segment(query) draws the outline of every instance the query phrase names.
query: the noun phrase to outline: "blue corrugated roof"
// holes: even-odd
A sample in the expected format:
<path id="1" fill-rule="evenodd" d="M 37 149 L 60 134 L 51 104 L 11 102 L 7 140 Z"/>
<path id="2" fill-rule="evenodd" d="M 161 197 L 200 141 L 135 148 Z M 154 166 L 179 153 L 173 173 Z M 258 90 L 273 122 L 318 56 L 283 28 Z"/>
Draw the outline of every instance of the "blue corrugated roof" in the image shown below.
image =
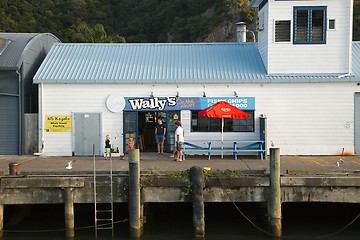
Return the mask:
<path id="1" fill-rule="evenodd" d="M 265 74 L 265 69 L 255 43 L 164 43 L 160 44 L 55 44 L 42 64 L 34 78 L 34 83 L 49 82 L 63 82 L 92 83 L 98 82 L 111 83 L 128 82 L 135 83 L 168 83 L 179 82 L 183 83 L 206 82 L 237 82 L 241 79 L 257 79 Z"/>
<path id="2" fill-rule="evenodd" d="M 354 42 L 353 41 L 352 48 L 352 75 L 359 77 L 360 77 L 360 42 L 358 41 Z"/>
<path id="3" fill-rule="evenodd" d="M 55 44 L 45 59 L 34 78 L 34 83 L 236 83 L 259 82 L 332 82 L 355 81 L 360 79 L 353 77 L 338 78 L 339 74 L 301 74 L 267 75 L 266 71 L 257 47 L 257 43 L 244 43 L 232 42 L 230 43 L 164 43 L 152 44 L 148 43 L 138 44 Z M 360 61 L 360 51 L 359 42 L 355 42 L 353 49 L 353 66 L 355 76 L 360 76 L 360 65 L 356 60 Z"/>

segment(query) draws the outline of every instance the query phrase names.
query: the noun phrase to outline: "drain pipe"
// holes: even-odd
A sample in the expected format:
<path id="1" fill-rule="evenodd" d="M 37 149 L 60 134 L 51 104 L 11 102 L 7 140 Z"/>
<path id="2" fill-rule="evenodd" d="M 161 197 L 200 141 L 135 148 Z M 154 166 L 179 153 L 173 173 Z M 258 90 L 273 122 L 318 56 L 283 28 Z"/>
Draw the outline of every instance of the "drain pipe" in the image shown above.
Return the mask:
<path id="1" fill-rule="evenodd" d="M 43 92 L 44 88 L 43 83 L 40 83 L 38 88 L 39 96 L 39 110 L 40 110 L 38 114 L 38 125 L 39 123 L 38 130 L 38 134 L 39 134 L 38 138 L 39 146 L 38 145 L 39 152 L 33 154 L 36 156 L 42 156 L 40 155 L 44 154 L 44 120 L 43 116 L 44 106 L 44 94 Z"/>
<path id="2" fill-rule="evenodd" d="M 18 140 L 19 138 L 18 151 L 18 155 L 20 155 L 22 154 L 23 144 L 23 121 L 24 123 L 23 116 L 23 105 L 22 100 L 23 102 L 22 91 L 23 93 L 22 89 L 21 72 L 18 70 L 16 70 L 16 72 L 18 76 L 18 100 L 19 100 L 18 104 L 19 124 L 19 133 Z"/>

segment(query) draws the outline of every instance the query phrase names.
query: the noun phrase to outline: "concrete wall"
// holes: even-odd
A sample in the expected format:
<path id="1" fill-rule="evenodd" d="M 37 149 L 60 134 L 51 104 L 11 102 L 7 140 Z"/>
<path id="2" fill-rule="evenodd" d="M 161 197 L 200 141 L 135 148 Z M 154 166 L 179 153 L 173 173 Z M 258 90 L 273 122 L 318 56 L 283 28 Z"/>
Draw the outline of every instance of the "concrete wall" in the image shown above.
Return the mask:
<path id="1" fill-rule="evenodd" d="M 93 188 L 93 177 L 75 177 L 42 177 L 20 178 L 1 178 L 0 196 L 0 204 L 47 204 L 64 203 L 64 188 L 74 188 L 74 203 L 93 203 L 94 199 Z M 360 193 L 360 177 L 281 177 L 281 202 L 327 202 L 360 203 L 359 195 Z M 245 177 L 221 177 L 220 180 L 216 177 L 208 177 L 205 183 L 204 196 L 204 202 L 268 202 L 269 177 Z M 191 202 L 189 179 L 183 178 L 175 178 L 160 176 L 149 176 L 141 178 L 142 187 L 141 192 L 141 202 Z M 128 202 L 128 177 L 114 177 L 113 183 L 114 189 L 114 202 Z M 109 198 L 106 195 L 98 198 L 99 202 Z"/>

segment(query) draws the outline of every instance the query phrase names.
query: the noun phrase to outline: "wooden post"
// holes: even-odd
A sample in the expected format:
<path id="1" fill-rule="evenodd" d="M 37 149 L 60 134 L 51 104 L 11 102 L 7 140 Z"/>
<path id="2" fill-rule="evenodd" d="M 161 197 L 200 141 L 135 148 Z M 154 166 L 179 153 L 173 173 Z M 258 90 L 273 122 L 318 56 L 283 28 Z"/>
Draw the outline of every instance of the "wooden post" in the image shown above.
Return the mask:
<path id="1" fill-rule="evenodd" d="M 200 237 L 201 238 L 205 236 L 205 214 L 203 193 L 204 185 L 204 176 L 203 169 L 199 167 L 191 167 L 190 170 L 190 179 L 192 190 L 191 197 L 192 195 L 193 209 L 193 219 L 194 233 L 196 238 Z"/>
<path id="2" fill-rule="evenodd" d="M 139 149 L 129 150 L 129 214 L 130 236 L 132 238 L 140 238 L 142 230 L 141 223 L 141 214 L 140 191 L 140 156 Z"/>
<path id="3" fill-rule="evenodd" d="M 74 193 L 73 188 L 65 188 L 64 191 L 64 195 L 65 213 L 65 217 L 66 237 L 69 238 L 74 238 L 75 234 L 74 229 L 75 229 L 74 224 Z"/>
<path id="4" fill-rule="evenodd" d="M 282 219 L 281 206 L 281 193 L 280 184 L 281 186 L 280 177 L 280 148 L 270 148 L 270 182 L 268 210 L 269 222 L 270 229 L 274 237 L 280 238 L 282 235 L 282 224 L 281 217 Z"/>
<path id="5" fill-rule="evenodd" d="M 0 204 L 0 239 L 4 238 L 3 237 L 3 233 L 4 219 L 4 205 L 2 204 Z"/>

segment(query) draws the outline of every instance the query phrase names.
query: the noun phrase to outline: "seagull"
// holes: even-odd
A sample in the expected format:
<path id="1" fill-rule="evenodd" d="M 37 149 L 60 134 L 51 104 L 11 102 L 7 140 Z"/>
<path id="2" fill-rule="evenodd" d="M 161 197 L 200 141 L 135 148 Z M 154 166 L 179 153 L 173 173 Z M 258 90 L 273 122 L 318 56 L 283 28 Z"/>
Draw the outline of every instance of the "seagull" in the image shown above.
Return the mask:
<path id="1" fill-rule="evenodd" d="M 274 147 L 275 146 L 275 142 L 273 141 L 271 141 L 271 147 Z"/>
<path id="2" fill-rule="evenodd" d="M 67 163 L 66 169 L 70 170 L 71 169 L 74 167 L 72 165 L 73 161 L 71 161 Z"/>

